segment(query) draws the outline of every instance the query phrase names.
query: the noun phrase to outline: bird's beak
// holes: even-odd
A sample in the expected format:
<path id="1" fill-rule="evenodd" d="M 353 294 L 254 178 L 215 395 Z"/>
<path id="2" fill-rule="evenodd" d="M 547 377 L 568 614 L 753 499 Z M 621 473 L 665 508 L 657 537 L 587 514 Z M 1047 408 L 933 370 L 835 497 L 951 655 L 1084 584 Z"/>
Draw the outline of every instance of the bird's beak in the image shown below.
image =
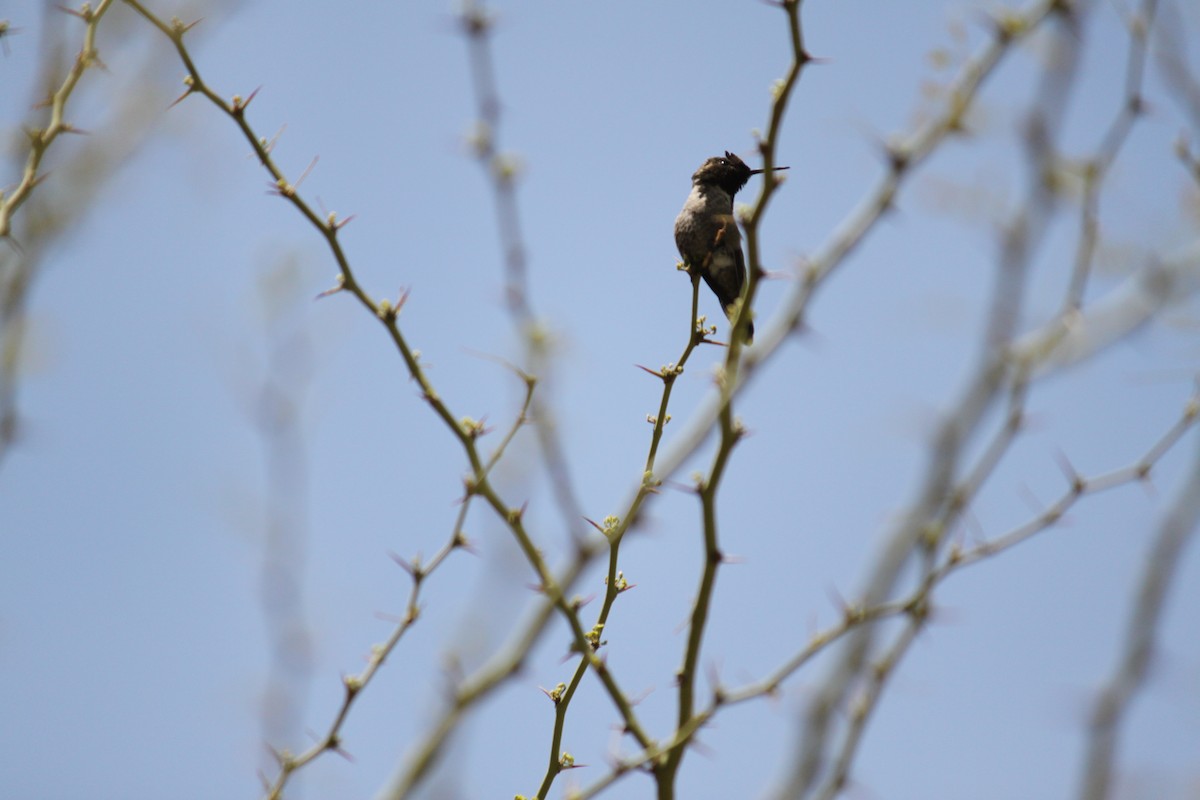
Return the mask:
<path id="1" fill-rule="evenodd" d="M 786 170 L 791 167 L 785 166 L 772 167 L 772 171 Z M 767 171 L 766 169 L 754 169 L 756 170 L 751 170 L 751 174 L 761 174 Z"/>

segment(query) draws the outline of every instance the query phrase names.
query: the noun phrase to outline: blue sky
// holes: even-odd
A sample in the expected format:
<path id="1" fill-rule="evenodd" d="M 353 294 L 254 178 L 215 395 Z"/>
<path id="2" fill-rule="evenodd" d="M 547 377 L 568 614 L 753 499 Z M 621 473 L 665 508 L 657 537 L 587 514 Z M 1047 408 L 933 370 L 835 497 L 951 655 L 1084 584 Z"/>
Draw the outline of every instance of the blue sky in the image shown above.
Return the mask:
<path id="1" fill-rule="evenodd" d="M 450 534 L 466 463 L 421 399 L 384 331 L 348 296 L 311 301 L 337 274 L 317 234 L 277 196 L 231 123 L 197 97 L 156 117 L 152 134 L 48 260 L 31 298 L 28 364 L 21 386 L 23 437 L 0 471 L 0 774 L 12 798 L 254 797 L 263 756 L 260 698 L 273 670 L 259 582 L 270 509 L 288 511 L 312 662 L 287 746 L 300 748 L 333 718 L 344 674 L 358 671 L 407 599 L 408 579 L 387 554 L 432 554 Z M 519 198 L 534 307 L 554 336 L 553 372 L 545 376 L 585 512 L 595 520 L 616 512 L 641 472 L 660 387 L 637 367 L 673 362 L 685 342 L 689 295 L 670 231 L 698 164 L 726 148 L 754 160 L 753 129 L 765 128 L 771 85 L 789 63 L 782 13 L 751 1 L 498 5 L 493 53 L 503 108 L 499 145 L 522 162 Z M 853 598 L 876 544 L 912 500 L 930 434 L 974 365 L 997 252 L 997 228 L 1022 198 L 1016 124 L 1045 51 L 1036 41 L 1016 52 L 982 94 L 969 137 L 947 143 L 902 190 L 897 206 L 817 296 L 806 333 L 787 343 L 737 406 L 752 435 L 735 452 L 720 503 L 722 542 L 738 562 L 722 569 L 702 663 L 732 685 L 762 677 L 838 616 L 837 597 Z M 362 285 L 381 298 L 410 289 L 401 324 L 452 411 L 504 428 L 520 403 L 520 382 L 486 355 L 519 360 L 522 348 L 503 305 L 503 266 L 488 183 L 465 143 L 475 117 L 464 45 L 449 5 L 261 3 L 209 10 L 190 40 L 201 74 L 223 95 L 258 93 L 248 115 L 293 178 L 319 157 L 301 190 L 350 222 L 341 237 Z M 1061 526 L 946 581 L 937 616 L 897 673 L 871 726 L 853 774 L 858 797 L 1060 798 L 1076 792 L 1088 703 L 1113 668 L 1147 545 L 1193 458 L 1194 433 L 1163 459 L 1150 482 L 1084 499 Z M 937 107 L 928 90 L 949 77 L 929 56 L 944 49 L 952 65 L 984 40 L 974 3 L 808 2 L 804 17 L 809 50 L 826 60 L 805 71 L 790 108 L 777 160 L 792 167 L 762 230 L 765 265 L 781 275 L 760 288 L 758 318 L 769 321 L 803 256 L 818 249 L 882 173 L 878 142 Z M 1029 400 L 1030 426 L 973 508 L 967 542 L 998 535 L 1034 516 L 1065 489 L 1059 454 L 1090 476 L 1133 463 L 1176 421 L 1193 389 L 1195 304 L 1185 304 L 1094 361 L 1038 383 Z M 476 667 L 531 606 L 530 574 L 503 528 L 477 507 L 466 522 L 478 554 L 457 553 L 427 582 L 422 617 L 354 711 L 342 734 L 352 761 L 326 756 L 295 779 L 303 797 L 373 797 L 436 711 L 448 660 Z M 698 503 L 688 493 L 666 490 L 622 549 L 622 570 L 638 588 L 621 596 L 606 631 L 608 660 L 654 735 L 667 736 L 674 714 L 673 676 L 701 560 Z M 1190 798 L 1200 783 L 1200 652 L 1192 619 L 1200 597 L 1200 554 L 1190 549 L 1170 599 L 1155 670 L 1129 721 L 1119 753 L 1122 797 Z M 1187 120 L 1150 69 L 1150 115 L 1138 123 L 1109 180 L 1099 213 L 1104 237 L 1089 297 L 1100 297 L 1145 260 L 1196 239 L 1196 189 L 1170 150 Z M 566 626 L 554 623 L 519 676 L 480 708 L 425 791 L 428 797 L 509 797 L 541 783 L 554 714 L 540 689 L 568 679 Z M 788 772 L 800 712 L 829 663 L 818 659 L 779 696 L 726 711 L 684 763 L 679 796 L 759 796 Z M 88 73 L 72 122 L 92 130 L 121 92 L 139 91 L 160 109 L 176 95 L 183 68 L 169 57 L 143 76 L 143 54 L 166 43 L 122 6 L 102 26 L 98 48 L 109 72 Z M 1071 155 L 1091 152 L 1120 104 L 1126 41 L 1111 3 L 1097 6 L 1064 136 Z M 564 744 L 586 768 L 562 776 L 551 795 L 603 776 L 618 716 L 590 676 L 575 701 Z M 529 524 L 552 559 L 564 551 L 565 535 L 528 430 L 515 443 L 496 480 L 507 498 L 529 500 Z M 6 128 L 27 117 L 42 4 L 11 1 L 0 11 L 14 26 L 0 96 Z M 1074 250 L 1077 210 L 1068 200 L 1033 268 L 1022 327 L 1034 327 L 1057 310 Z M 253 410 L 265 382 L 280 385 L 295 407 L 300 442 L 273 472 Z M 700 349 L 675 389 L 667 443 L 705 397 L 720 350 Z M 650 781 L 633 775 L 607 796 L 651 797 Z M 73 140 L 48 157 L 51 187 Z M 713 298 L 703 294 L 700 310 L 726 330 Z M 593 570 L 580 593 L 603 591 Z M 709 464 L 706 449 L 679 476 Z M 273 502 L 269 475 L 286 477 Z"/>

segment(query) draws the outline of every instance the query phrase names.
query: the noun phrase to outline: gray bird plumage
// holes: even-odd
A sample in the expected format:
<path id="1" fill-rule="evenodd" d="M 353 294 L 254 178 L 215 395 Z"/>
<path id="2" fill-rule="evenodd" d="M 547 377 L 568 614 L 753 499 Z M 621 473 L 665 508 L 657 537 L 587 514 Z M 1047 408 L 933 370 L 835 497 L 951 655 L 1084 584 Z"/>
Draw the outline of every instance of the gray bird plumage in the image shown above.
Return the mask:
<path id="1" fill-rule="evenodd" d="M 740 232 L 734 217 L 733 199 L 736 194 L 758 170 L 752 170 L 737 156 L 727 151 L 724 156 L 708 158 L 692 176 L 692 189 L 676 221 L 674 230 L 677 247 L 686 266 L 699 274 L 717 297 L 726 316 L 732 320 L 733 304 L 739 297 L 746 282 L 746 270 Z M 747 326 L 747 343 L 753 340 L 753 322 Z"/>

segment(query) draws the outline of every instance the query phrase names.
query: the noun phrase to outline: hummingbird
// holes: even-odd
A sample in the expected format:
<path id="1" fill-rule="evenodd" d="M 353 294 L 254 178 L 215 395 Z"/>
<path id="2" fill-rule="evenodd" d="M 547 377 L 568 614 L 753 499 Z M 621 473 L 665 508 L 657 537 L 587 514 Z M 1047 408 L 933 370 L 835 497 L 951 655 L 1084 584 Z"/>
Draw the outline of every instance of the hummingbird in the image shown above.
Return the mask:
<path id="1" fill-rule="evenodd" d="M 740 234 L 734 215 L 733 197 L 746 184 L 752 175 L 763 173 L 764 169 L 751 169 L 736 155 L 726 150 L 725 155 L 709 158 L 692 175 L 692 189 L 681 211 L 675 220 L 674 233 L 678 250 L 686 267 L 694 274 L 698 272 L 718 299 L 726 316 L 732 321 L 735 301 L 739 298 L 746 282 L 746 269 Z M 747 324 L 747 345 L 753 341 L 753 322 Z"/>

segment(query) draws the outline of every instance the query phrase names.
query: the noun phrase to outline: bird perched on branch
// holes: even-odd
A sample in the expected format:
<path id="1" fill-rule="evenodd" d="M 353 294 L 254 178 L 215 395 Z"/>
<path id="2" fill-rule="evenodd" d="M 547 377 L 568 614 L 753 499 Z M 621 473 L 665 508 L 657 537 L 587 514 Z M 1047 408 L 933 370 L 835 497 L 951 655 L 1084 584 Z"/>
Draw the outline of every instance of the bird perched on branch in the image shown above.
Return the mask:
<path id="1" fill-rule="evenodd" d="M 734 215 L 733 198 L 745 185 L 751 176 L 766 171 L 762 169 L 751 169 L 737 156 L 727 150 L 724 155 L 707 159 L 692 176 L 692 189 L 675 223 L 674 233 L 678 250 L 688 271 L 694 275 L 698 273 L 717 297 L 726 316 L 732 321 L 735 305 L 746 283 L 746 269 L 740 234 Z M 753 322 L 747 324 L 747 344 L 753 341 Z"/>

